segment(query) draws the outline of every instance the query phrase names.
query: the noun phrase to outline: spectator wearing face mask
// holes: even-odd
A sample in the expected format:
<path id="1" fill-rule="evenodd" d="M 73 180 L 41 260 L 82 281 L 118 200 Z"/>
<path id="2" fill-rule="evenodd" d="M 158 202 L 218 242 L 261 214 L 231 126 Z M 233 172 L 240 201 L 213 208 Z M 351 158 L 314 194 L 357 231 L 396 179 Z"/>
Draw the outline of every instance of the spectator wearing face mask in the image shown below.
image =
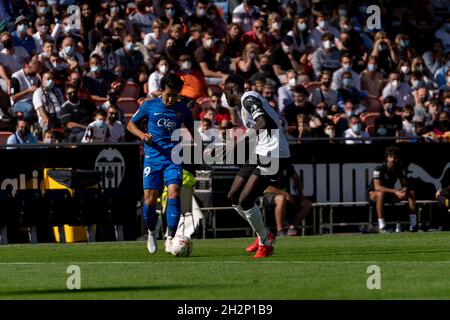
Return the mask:
<path id="1" fill-rule="evenodd" d="M 30 131 L 29 124 L 25 119 L 21 118 L 17 119 L 16 132 L 8 137 L 7 141 L 7 145 L 22 144 L 37 144 L 37 140 Z M 15 147 L 9 147 L 6 149 L 12 149 Z"/>
<path id="2" fill-rule="evenodd" d="M 447 73 L 450 68 L 450 49 L 445 55 L 445 64 L 435 72 L 434 76 L 434 80 L 437 85 L 437 87 L 440 87 L 446 84 L 447 81 L 446 76 Z"/>
<path id="3" fill-rule="evenodd" d="M 355 88 L 360 91 L 361 89 L 361 82 L 360 77 L 357 73 L 352 70 L 352 59 L 350 55 L 346 54 L 341 57 L 341 68 L 337 70 L 333 73 L 333 78 L 332 82 L 331 87 L 333 90 L 337 90 L 343 86 L 343 78 L 342 76 L 344 72 L 350 72 L 352 81 L 351 86 Z"/>
<path id="4" fill-rule="evenodd" d="M 297 71 L 297 72 L 301 70 L 301 66 L 299 61 L 301 57 L 301 55 L 299 51 L 293 49 L 293 38 L 290 36 L 285 36 L 282 41 L 281 46 L 273 51 L 272 57 L 272 61 L 273 69 L 275 73 L 279 78 L 282 83 L 287 71 L 293 69 Z"/>
<path id="5" fill-rule="evenodd" d="M 402 117 L 403 118 L 402 125 L 402 129 L 399 133 L 400 136 L 407 137 L 415 137 L 417 136 L 416 131 L 416 126 L 414 120 L 414 108 L 408 105 L 407 105 L 403 108 Z M 416 142 L 416 140 L 401 140 L 399 141 L 406 142 Z"/>
<path id="6" fill-rule="evenodd" d="M 42 142 L 44 144 L 53 144 L 58 143 L 55 133 L 51 130 L 48 130 L 44 132 Z"/>
<path id="7" fill-rule="evenodd" d="M 310 100 L 313 105 L 317 105 L 320 102 L 324 102 L 330 106 L 335 106 L 337 102 L 337 92 L 331 88 L 331 80 L 332 74 L 328 71 L 323 71 L 319 79 L 321 83 L 320 87 L 313 90 L 310 95 Z"/>
<path id="8" fill-rule="evenodd" d="M 352 78 L 352 72 L 347 71 L 342 74 L 342 86 L 338 88 L 337 93 L 338 93 L 337 102 L 338 110 L 343 110 L 345 102 L 349 100 L 359 109 L 363 108 L 362 104 L 363 100 L 369 98 L 366 92 L 358 90 L 357 88 L 353 86 L 354 81 Z"/>
<path id="9" fill-rule="evenodd" d="M 360 75 L 361 83 L 361 89 L 367 92 L 369 96 L 379 97 L 383 86 L 383 77 L 382 73 L 378 71 L 378 66 L 377 66 L 375 57 L 369 57 L 366 69 L 362 71 Z"/>
<path id="10" fill-rule="evenodd" d="M 322 35 L 321 42 L 322 45 L 314 52 L 312 59 L 312 65 L 316 79 L 319 79 L 322 72 L 325 71 L 335 72 L 339 68 L 340 62 L 340 54 L 334 45 L 334 37 L 331 33 L 326 33 Z"/>
<path id="11" fill-rule="evenodd" d="M 308 28 L 308 22 L 307 18 L 303 16 L 300 16 L 295 19 L 295 23 L 292 30 L 291 30 L 286 34 L 293 37 L 293 46 L 294 50 L 299 50 L 300 52 L 304 52 L 307 48 L 307 44 L 310 34 L 310 32 Z"/>
<path id="12" fill-rule="evenodd" d="M 213 27 L 212 22 L 208 16 L 207 14 L 208 8 L 208 4 L 209 4 L 207 0 L 197 0 L 195 4 L 195 6 L 194 11 L 192 15 L 188 17 L 187 22 L 188 27 L 192 26 L 196 24 L 202 26 L 203 30 L 206 30 Z"/>
<path id="13" fill-rule="evenodd" d="M 385 74 L 388 74 L 394 71 L 396 66 L 399 61 L 398 53 L 394 48 L 395 44 L 391 42 L 386 33 L 378 32 L 375 37 L 375 39 L 372 51 L 369 55 L 375 57 L 377 66 L 379 71 Z"/>
<path id="14" fill-rule="evenodd" d="M 327 33 L 333 35 L 333 42 L 335 37 L 339 37 L 339 32 L 336 28 L 329 24 L 328 18 L 325 14 L 321 13 L 317 17 L 316 21 L 318 26 L 312 30 L 308 40 L 308 44 L 312 49 L 314 51 L 318 49 L 318 48 L 322 46 L 323 39 L 323 35 Z"/>
<path id="15" fill-rule="evenodd" d="M 391 96 L 395 97 L 397 101 L 397 107 L 401 108 L 405 105 L 414 103 L 412 94 L 412 90 L 410 86 L 406 83 L 400 81 L 400 77 L 398 73 L 391 73 L 389 76 L 389 82 L 384 88 L 382 93 L 382 97 L 385 98 Z"/>
<path id="16" fill-rule="evenodd" d="M 264 78 L 266 83 L 271 85 L 277 88 L 280 86 L 280 82 L 273 69 L 270 59 L 268 55 L 259 55 L 258 58 L 258 72 L 254 73 L 250 78 L 250 79 L 253 83 L 257 78 Z"/>
<path id="17" fill-rule="evenodd" d="M 166 57 L 161 57 L 157 63 L 156 65 L 156 69 L 149 77 L 148 83 L 148 87 L 149 97 L 156 97 L 154 98 L 161 96 L 162 92 L 160 85 L 161 78 L 168 73 L 169 69 L 169 63 Z"/>
<path id="18" fill-rule="evenodd" d="M 106 19 L 103 13 L 97 13 L 95 16 L 94 24 L 94 28 L 88 31 L 87 34 L 87 42 L 86 46 L 90 53 L 91 52 L 95 49 L 95 48 L 97 44 L 102 38 L 107 37 L 111 37 L 112 35 L 109 29 L 105 29 Z"/>
<path id="19" fill-rule="evenodd" d="M 15 46 L 10 33 L 7 31 L 3 31 L 0 36 L 0 40 L 2 41 L 3 47 L 0 54 L 0 63 L 5 70 L 4 74 L 3 79 L 7 78 L 9 80 L 8 74 L 12 74 L 16 72 L 22 68 L 25 61 L 30 57 L 27 51 L 21 46 Z"/>
<path id="20" fill-rule="evenodd" d="M 179 57 L 178 64 L 178 68 L 177 75 L 184 81 L 183 87 L 180 94 L 182 99 L 185 98 L 191 101 L 196 101 L 197 99 L 206 95 L 206 84 L 204 76 L 201 72 L 192 68 L 192 59 L 190 55 L 186 53 L 181 53 Z"/>
<path id="21" fill-rule="evenodd" d="M 37 18 L 35 23 L 36 33 L 33 34 L 33 38 L 35 42 L 36 49 L 36 53 L 39 54 L 43 52 L 43 46 L 45 41 L 50 40 L 51 40 L 51 36 L 48 33 L 49 28 L 49 24 L 47 20 L 43 17 L 38 17 L 40 18 Z"/>
<path id="22" fill-rule="evenodd" d="M 349 140 L 345 140 L 346 145 L 347 144 L 370 144 L 372 140 L 364 140 L 368 138 L 369 138 L 369 134 L 362 129 L 362 125 L 358 116 L 352 116 L 350 119 L 349 123 L 349 127 L 344 133 L 344 138 L 350 138 Z M 352 140 L 354 139 L 361 139 L 359 140 Z"/>
<path id="23" fill-rule="evenodd" d="M 116 75 L 117 75 L 126 80 L 131 81 L 137 83 L 138 81 L 139 69 L 142 64 L 144 64 L 144 57 L 142 53 L 138 50 L 136 50 L 136 42 L 132 35 L 126 35 L 123 42 L 123 47 L 115 51 L 114 56 L 115 54 Z"/>
<path id="24" fill-rule="evenodd" d="M 258 3 L 254 0 L 244 0 L 241 4 L 236 7 L 232 12 L 232 22 L 240 25 L 243 32 L 247 32 L 251 31 L 253 25 L 261 16 L 260 10 L 256 4 Z"/>
<path id="25" fill-rule="evenodd" d="M 269 54 L 272 50 L 272 44 L 269 36 L 264 29 L 264 19 L 257 19 L 254 23 L 252 27 L 252 31 L 247 32 L 243 34 L 241 41 L 242 41 L 242 47 L 249 43 L 255 43 L 258 47 L 259 52 L 262 53 Z"/>
<path id="26" fill-rule="evenodd" d="M 112 50 L 112 39 L 109 37 L 103 37 L 100 42 L 97 43 L 95 48 L 90 55 L 90 57 L 94 56 L 95 55 L 99 57 L 101 62 L 101 68 L 108 71 L 113 72 L 114 72 L 116 66 L 115 62 L 114 53 Z"/>
<path id="27" fill-rule="evenodd" d="M 432 93 L 431 95 L 425 86 L 419 86 L 413 93 L 415 104 L 416 105 L 418 110 L 424 108 L 425 103 L 431 99 L 432 97 Z"/>
<path id="28" fill-rule="evenodd" d="M 110 134 L 109 127 L 106 122 L 107 115 L 105 111 L 99 109 L 94 112 L 94 121 L 88 124 L 86 128 L 85 133 L 80 143 L 104 143 L 110 141 Z"/>
<path id="29" fill-rule="evenodd" d="M 97 107 L 89 100 L 81 98 L 80 99 L 78 90 L 75 86 L 69 85 L 66 90 L 67 101 L 63 103 L 61 114 L 61 119 L 65 129 L 66 142 L 71 143 L 79 143 L 84 136 L 87 125 L 92 121 L 92 116 Z"/>
<path id="30" fill-rule="evenodd" d="M 344 132 L 349 128 L 349 125 L 351 117 L 356 116 L 360 117 L 364 110 L 361 106 L 358 105 L 354 105 L 351 99 L 349 99 L 344 102 L 343 112 L 339 112 L 344 114 L 338 118 L 336 125 L 336 136 L 340 137 L 343 136 Z"/>
<path id="31" fill-rule="evenodd" d="M 145 35 L 151 32 L 152 17 L 147 13 L 145 0 L 136 0 L 135 3 L 136 7 L 136 11 L 133 12 L 129 17 L 133 27 L 134 32 L 140 39 L 144 39 Z"/>
<path id="32" fill-rule="evenodd" d="M 287 73 L 287 83 L 282 86 L 279 87 L 277 91 L 278 99 L 278 105 L 280 112 L 284 112 L 283 111 L 285 107 L 293 102 L 294 95 L 293 91 L 297 84 L 297 72 L 294 70 L 288 70 Z"/>
<path id="33" fill-rule="evenodd" d="M 194 56 L 196 62 L 199 66 L 205 77 L 206 83 L 209 85 L 219 85 L 226 79 L 228 75 L 220 71 L 218 67 L 219 63 L 215 58 L 215 50 L 213 40 L 213 33 L 208 31 L 203 33 L 202 38 L 202 46 L 196 49 Z"/>
<path id="34" fill-rule="evenodd" d="M 326 103 L 324 102 L 320 102 L 316 105 L 314 114 L 320 118 L 323 124 L 324 123 L 325 123 L 333 120 L 333 116 L 328 114 L 328 107 Z"/>
<path id="35" fill-rule="evenodd" d="M 36 45 L 33 37 L 29 36 L 27 32 L 29 25 L 29 20 L 23 16 L 18 16 L 15 22 L 16 31 L 12 32 L 12 38 L 15 46 L 21 46 L 27 51 L 30 56 L 36 53 Z"/>
<path id="36" fill-rule="evenodd" d="M 118 112 L 118 116 L 117 119 L 124 125 L 126 125 L 126 120 L 124 110 L 119 106 L 118 102 L 120 94 L 119 93 L 116 89 L 110 89 L 108 92 L 107 101 L 101 105 L 100 105 L 99 109 L 103 109 L 106 113 L 110 107 L 117 108 Z"/>
<path id="37" fill-rule="evenodd" d="M 440 41 L 436 39 L 433 39 L 433 41 L 432 46 L 427 48 L 429 50 L 424 53 L 423 52 L 422 58 L 424 62 L 424 66 L 430 73 L 430 77 L 431 79 L 438 69 L 442 67 L 445 63 L 444 53 L 442 45 Z"/>
<path id="38" fill-rule="evenodd" d="M 37 75 L 40 72 L 41 64 L 36 56 L 25 61 L 23 68 L 13 74 L 11 78 L 11 93 L 10 97 L 13 105 L 13 111 L 16 113 L 22 113 L 26 120 L 31 120 L 34 115 L 34 107 L 32 102 L 33 94 L 39 86 L 40 81 Z"/>
<path id="39" fill-rule="evenodd" d="M 54 86 L 54 74 L 50 71 L 43 72 L 41 86 L 33 93 L 33 104 L 39 118 L 39 124 L 44 131 L 62 127 L 60 114 L 61 112 L 61 108 L 64 102 L 64 98 L 62 92 Z"/>
<path id="40" fill-rule="evenodd" d="M 444 20 L 443 26 L 436 31 L 434 35 L 435 38 L 441 41 L 442 45 L 444 49 L 444 52 L 450 53 L 450 17 L 446 16 L 448 17 Z"/>
<path id="41" fill-rule="evenodd" d="M 396 45 L 398 52 L 398 54 L 400 61 L 405 61 L 409 64 L 413 59 L 416 55 L 415 49 L 411 46 L 411 42 L 409 36 L 405 34 L 398 34 L 395 39 Z"/>
<path id="42" fill-rule="evenodd" d="M 236 62 L 236 73 L 241 75 L 245 78 L 250 78 L 251 76 L 259 71 L 260 67 L 258 59 L 258 53 L 259 55 L 258 46 L 254 43 L 251 42 L 246 44 L 243 50 L 242 57 L 238 58 Z"/>
<path id="43" fill-rule="evenodd" d="M 333 140 L 336 136 L 335 126 L 333 122 L 326 122 L 323 127 L 324 127 L 324 137 L 328 137 L 330 139 L 328 142 L 328 143 L 333 144 L 337 143 L 335 142 L 337 141 Z"/>
<path id="44" fill-rule="evenodd" d="M 379 127 L 383 127 L 387 130 L 384 136 L 393 137 L 397 136 L 399 131 L 402 130 L 402 118 L 395 114 L 397 103 L 397 99 L 393 96 L 389 96 L 383 99 L 383 106 L 384 112 L 379 115 L 375 120 L 374 125 L 376 133 L 380 134 L 384 132 L 378 132 Z"/>
<path id="45" fill-rule="evenodd" d="M 70 69 L 74 69 L 77 68 L 81 71 L 84 67 L 85 61 L 83 57 L 80 53 L 76 52 L 75 48 L 76 44 L 72 37 L 65 37 L 61 45 L 61 50 L 59 51 L 59 55 L 61 59 L 69 65 Z"/>
<path id="46" fill-rule="evenodd" d="M 296 122 L 297 115 L 302 114 L 309 115 L 313 113 L 315 109 L 314 105 L 311 104 L 308 100 L 308 93 L 306 89 L 300 85 L 296 85 L 293 91 L 293 102 L 285 107 L 285 108 L 282 112 L 287 121 L 289 125 L 295 124 Z"/>
<path id="47" fill-rule="evenodd" d="M 212 4 L 211 3 L 208 7 L 207 12 L 207 16 L 211 24 L 213 32 L 216 38 L 221 39 L 225 38 L 226 35 L 228 31 L 228 25 L 226 21 L 222 15 L 220 14 L 218 9 L 216 5 Z"/>
<path id="48" fill-rule="evenodd" d="M 89 70 L 86 74 L 83 79 L 84 84 L 88 91 L 90 95 L 94 98 L 102 98 L 107 96 L 107 93 L 112 83 L 118 78 L 111 72 L 101 68 L 101 58 L 95 55 L 90 57 L 89 62 Z"/>
<path id="49" fill-rule="evenodd" d="M 107 109 L 107 118 L 106 123 L 109 129 L 109 135 L 110 133 L 109 142 L 114 143 L 116 143 L 125 141 L 125 136 L 124 125 L 119 121 L 120 111 L 118 106 L 116 105 L 110 105 Z"/>
<path id="50" fill-rule="evenodd" d="M 411 74 L 411 70 L 410 65 L 408 62 L 402 61 L 398 64 L 396 72 L 397 73 L 400 75 L 400 78 L 399 78 L 401 82 L 405 82 L 408 83 L 410 79 Z"/>

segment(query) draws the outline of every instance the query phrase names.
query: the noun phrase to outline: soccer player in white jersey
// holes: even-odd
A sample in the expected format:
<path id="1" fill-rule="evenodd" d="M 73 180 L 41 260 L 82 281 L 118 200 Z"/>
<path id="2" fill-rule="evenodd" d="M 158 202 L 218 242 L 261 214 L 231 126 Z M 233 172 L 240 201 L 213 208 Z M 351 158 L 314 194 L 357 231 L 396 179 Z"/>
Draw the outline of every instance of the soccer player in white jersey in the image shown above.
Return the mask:
<path id="1" fill-rule="evenodd" d="M 228 194 L 228 198 L 237 212 L 247 221 L 256 233 L 257 237 L 253 243 L 246 248 L 247 253 L 256 252 L 253 258 L 264 258 L 272 254 L 273 250 L 274 235 L 266 231 L 260 208 L 255 204 L 255 200 L 261 195 L 268 184 L 269 178 L 281 170 L 290 156 L 289 146 L 276 113 L 266 100 L 258 93 L 254 91 L 244 92 L 244 77 L 237 75 L 230 75 L 225 82 L 224 92 L 228 105 L 232 108 L 236 108 L 242 119 L 244 126 L 248 129 L 245 134 L 238 138 L 238 142 L 233 144 L 233 148 L 244 141 L 246 136 L 257 133 L 257 142 L 255 150 L 249 150 L 250 154 L 256 154 L 257 161 L 248 161 L 240 170 L 235 178 Z"/>

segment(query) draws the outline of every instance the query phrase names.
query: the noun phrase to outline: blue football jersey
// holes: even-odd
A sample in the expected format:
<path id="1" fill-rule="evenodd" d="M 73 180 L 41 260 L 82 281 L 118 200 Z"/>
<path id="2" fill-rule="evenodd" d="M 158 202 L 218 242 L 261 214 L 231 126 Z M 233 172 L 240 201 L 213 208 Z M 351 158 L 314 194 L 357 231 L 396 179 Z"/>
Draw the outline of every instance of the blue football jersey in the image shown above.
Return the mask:
<path id="1" fill-rule="evenodd" d="M 168 162 L 171 158 L 171 152 L 172 150 L 178 142 L 171 139 L 173 131 L 180 128 L 183 122 L 187 128 L 193 127 L 193 119 L 191 111 L 187 107 L 177 102 L 173 107 L 168 107 L 164 105 L 161 98 L 157 98 L 144 102 L 139 109 L 133 116 L 130 121 L 136 123 L 144 118 L 148 118 L 148 123 L 147 132 L 152 135 L 151 144 L 144 144 L 145 160 L 155 162 Z"/>

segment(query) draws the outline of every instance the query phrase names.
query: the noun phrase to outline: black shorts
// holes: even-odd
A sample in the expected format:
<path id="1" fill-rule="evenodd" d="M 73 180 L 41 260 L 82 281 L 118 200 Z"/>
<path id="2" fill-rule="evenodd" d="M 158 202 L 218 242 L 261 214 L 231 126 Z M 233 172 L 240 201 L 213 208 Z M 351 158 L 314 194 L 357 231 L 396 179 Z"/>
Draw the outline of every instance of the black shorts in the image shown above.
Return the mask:
<path id="1" fill-rule="evenodd" d="M 263 199 L 263 203 L 264 207 L 269 208 L 274 208 L 275 206 L 275 197 L 280 193 L 266 192 L 268 193 L 264 193 Z M 300 208 L 302 205 L 302 200 L 299 196 L 295 196 L 293 197 L 295 201 L 292 205 L 292 203 L 288 203 L 287 211 L 297 208 Z"/>
<path id="2" fill-rule="evenodd" d="M 270 168 L 270 164 L 268 164 L 268 158 L 257 155 L 257 164 L 251 164 L 248 162 L 240 169 L 237 175 L 242 177 L 247 180 L 252 174 L 258 176 L 264 176 L 269 179 L 272 177 L 277 176 L 279 172 L 286 168 L 289 163 L 289 158 L 279 158 L 279 164 L 276 172 L 270 172 L 270 174 L 264 174 L 265 169 Z"/>

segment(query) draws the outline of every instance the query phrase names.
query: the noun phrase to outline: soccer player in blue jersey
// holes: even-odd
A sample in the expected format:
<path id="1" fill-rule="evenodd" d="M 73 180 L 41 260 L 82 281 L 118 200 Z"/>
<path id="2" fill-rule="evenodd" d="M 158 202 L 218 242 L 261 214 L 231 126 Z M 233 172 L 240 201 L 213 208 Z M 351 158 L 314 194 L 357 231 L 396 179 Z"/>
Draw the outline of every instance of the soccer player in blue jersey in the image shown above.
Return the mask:
<path id="1" fill-rule="evenodd" d="M 134 135 L 144 141 L 144 150 L 145 154 L 143 175 L 144 189 L 144 202 L 143 211 L 144 219 L 148 232 L 147 248 L 152 255 L 157 252 L 156 234 L 155 230 L 157 221 L 156 202 L 163 187 L 163 181 L 168 189 L 167 217 L 168 235 L 165 244 L 165 251 L 170 252 L 172 238 L 175 236 L 180 216 L 180 190 L 182 183 L 182 165 L 173 163 L 171 156 L 172 150 L 177 143 L 171 139 L 174 130 L 180 128 L 182 123 L 193 134 L 193 119 L 190 110 L 183 105 L 177 102 L 184 82 L 174 74 L 170 73 L 161 79 L 162 97 L 144 102 L 128 123 L 127 128 Z M 144 118 L 148 118 L 147 132 L 143 132 L 138 128 L 137 123 Z"/>

